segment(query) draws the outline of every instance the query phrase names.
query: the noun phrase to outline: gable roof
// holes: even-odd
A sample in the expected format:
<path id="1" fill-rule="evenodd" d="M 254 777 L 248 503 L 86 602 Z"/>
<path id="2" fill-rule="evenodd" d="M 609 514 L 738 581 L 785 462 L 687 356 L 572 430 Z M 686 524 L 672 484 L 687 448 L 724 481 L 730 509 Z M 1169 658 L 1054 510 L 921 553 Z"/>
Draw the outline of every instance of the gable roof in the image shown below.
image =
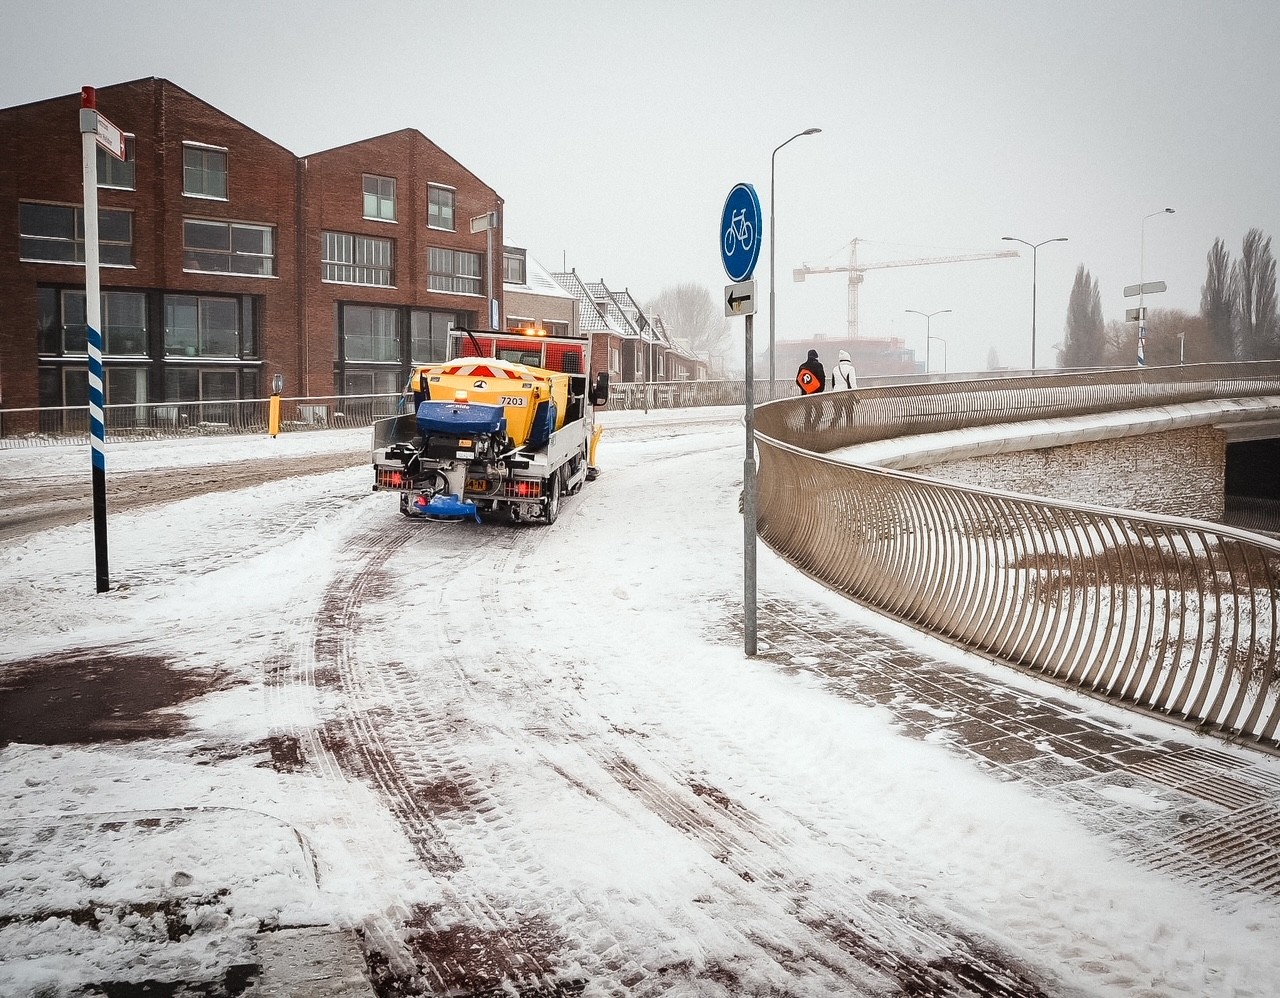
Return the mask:
<path id="1" fill-rule="evenodd" d="M 293 152 L 269 136 L 253 128 L 214 105 L 167 79 L 152 76 L 94 88 L 100 103 L 104 94 L 108 96 L 114 91 L 132 90 L 145 92 L 150 91 L 149 99 L 160 104 L 163 111 L 165 93 L 175 93 L 181 97 L 194 103 L 223 119 L 273 145 L 292 156 Z M 0 113 L 36 108 L 45 104 L 52 104 L 74 100 L 78 103 L 81 98 L 81 91 L 43 99 L 0 109 Z M 114 122 L 124 128 L 126 122 Z"/>
<path id="2" fill-rule="evenodd" d="M 399 139 L 407 139 L 411 142 L 425 144 L 429 149 L 437 151 L 463 172 L 470 176 L 480 184 L 496 194 L 495 190 L 461 162 L 449 154 L 417 128 L 407 127 L 376 135 L 359 139 L 340 145 L 312 152 L 299 158 L 303 159 L 324 157 L 330 154 L 356 147 L 372 147 Z M 498 200 L 501 204 L 504 200 L 499 196 Z"/>
<path id="3" fill-rule="evenodd" d="M 553 273 L 551 277 L 579 302 L 579 328 L 584 331 L 603 332 L 624 337 L 634 337 L 636 332 L 615 304 L 610 311 L 608 303 L 598 300 L 587 286 L 580 278 L 575 269 L 568 272 Z"/>
<path id="4" fill-rule="evenodd" d="M 503 285 L 505 291 L 566 299 L 570 299 L 574 297 L 569 291 L 554 279 L 550 272 L 525 251 L 525 283 L 519 284 L 504 280 Z M 518 249 L 518 247 L 504 247 L 504 249 Z"/>

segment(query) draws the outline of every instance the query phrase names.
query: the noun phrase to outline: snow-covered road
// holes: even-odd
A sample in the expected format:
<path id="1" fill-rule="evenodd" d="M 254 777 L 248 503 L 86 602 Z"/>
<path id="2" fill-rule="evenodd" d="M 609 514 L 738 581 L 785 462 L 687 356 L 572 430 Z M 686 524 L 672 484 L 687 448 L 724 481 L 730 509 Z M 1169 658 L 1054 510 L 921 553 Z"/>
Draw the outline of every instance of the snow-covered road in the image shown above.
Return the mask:
<path id="1" fill-rule="evenodd" d="M 0 610 L 5 620 L 0 681 L 0 791 L 12 805 L 0 823 L 0 995 L 75 995 L 104 982 L 189 981 L 214 994 L 251 994 L 267 931 L 303 926 L 355 930 L 377 993 L 660 995 L 1274 995 L 1280 988 L 1280 904 L 1248 895 L 1231 903 L 1127 862 L 1045 798 L 976 769 L 938 743 L 905 737 L 890 712 L 833 695 L 813 670 L 823 651 L 794 662 L 742 656 L 741 413 L 606 413 L 600 479 L 569 500 L 551 527 L 406 522 L 392 496 L 370 493 L 363 436 L 211 441 L 111 450 L 108 468 L 177 468 L 350 448 L 353 468 L 115 514 L 110 521 L 113 592 L 96 597 L 89 522 L 47 530 L 0 547 Z M 810 610 L 857 625 L 879 624 L 760 550 L 761 587 L 803 621 Z M 0 492 L 74 471 L 85 454 L 0 452 Z M 920 654 L 964 663 L 957 652 L 883 624 Z M 1133 789 L 1130 803 L 1151 813 L 1173 806 L 1159 794 Z"/>

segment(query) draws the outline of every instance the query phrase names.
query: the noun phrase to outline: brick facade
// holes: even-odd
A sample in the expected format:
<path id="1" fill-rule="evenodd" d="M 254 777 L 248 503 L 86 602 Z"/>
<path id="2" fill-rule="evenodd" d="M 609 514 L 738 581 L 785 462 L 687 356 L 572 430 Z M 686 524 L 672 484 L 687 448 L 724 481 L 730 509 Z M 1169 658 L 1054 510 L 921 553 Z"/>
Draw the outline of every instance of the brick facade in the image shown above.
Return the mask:
<path id="1" fill-rule="evenodd" d="M 471 294 L 433 292 L 428 288 L 427 255 L 430 245 L 486 256 L 486 234 L 470 232 L 471 217 L 503 208 L 496 193 L 424 136 L 411 128 L 302 158 L 166 80 L 150 78 L 98 89 L 97 110 L 133 139 L 135 176 L 132 190 L 99 185 L 99 209 L 132 212 L 132 265 L 101 267 L 102 292 L 125 291 L 146 304 L 146 331 L 127 357 L 105 352 L 107 376 L 127 370 L 146 386 L 127 401 L 171 401 L 177 374 L 220 374 L 222 391 L 234 380 L 236 397 L 263 397 L 276 373 L 285 376 L 286 394 L 321 395 L 341 391 L 339 326 L 343 303 L 365 303 L 396 310 L 401 347 L 392 381 L 407 373 L 413 310 L 425 310 L 463 317 L 488 327 L 487 279 Z M 48 406 L 64 372 L 84 378 L 84 353 L 65 339 L 39 334 L 42 302 L 64 302 L 66 292 L 83 300 L 84 270 L 80 263 L 22 261 L 21 210 L 83 209 L 79 93 L 0 111 L 0 136 L 7 154 L 0 158 L 0 408 Z M 185 222 L 226 223 L 226 233 L 271 231 L 271 274 L 210 273 L 184 250 Z M 167 327 L 169 304 L 207 299 L 236 303 L 240 322 L 238 355 L 193 356 L 174 350 Z M 321 246 L 325 230 L 394 240 L 394 287 L 376 287 L 322 280 Z M 191 148 L 225 153 L 226 197 L 184 194 L 184 152 Z M 364 218 L 363 177 L 368 174 L 395 179 L 398 218 L 391 222 Z M 448 231 L 427 226 L 427 185 L 436 183 L 454 192 L 454 228 Z M 501 300 L 502 232 L 493 231 L 493 294 Z"/>
<path id="2" fill-rule="evenodd" d="M 490 329 L 486 289 L 491 287 L 502 302 L 502 202 L 496 193 L 416 130 L 406 129 L 301 158 L 300 180 L 307 274 L 303 282 L 302 304 L 304 336 L 299 338 L 305 355 L 300 365 L 306 372 L 300 394 L 319 394 L 339 388 L 334 368 L 345 357 L 338 339 L 342 306 L 355 303 L 398 310 L 407 361 L 433 359 L 407 357 L 413 310 L 456 315 L 462 327 Z M 394 287 L 369 287 L 321 280 L 322 239 L 325 231 L 394 240 Z M 481 259 L 481 293 L 450 293 L 429 291 L 428 253 L 431 247 L 477 254 Z M 368 175 L 395 180 L 396 216 L 395 222 L 363 217 L 363 176 Z M 428 225 L 428 190 L 433 185 L 453 193 L 453 229 Z M 470 232 L 471 219 L 496 211 L 500 225 L 490 235 Z M 400 385 L 408 371 L 397 369 Z"/>

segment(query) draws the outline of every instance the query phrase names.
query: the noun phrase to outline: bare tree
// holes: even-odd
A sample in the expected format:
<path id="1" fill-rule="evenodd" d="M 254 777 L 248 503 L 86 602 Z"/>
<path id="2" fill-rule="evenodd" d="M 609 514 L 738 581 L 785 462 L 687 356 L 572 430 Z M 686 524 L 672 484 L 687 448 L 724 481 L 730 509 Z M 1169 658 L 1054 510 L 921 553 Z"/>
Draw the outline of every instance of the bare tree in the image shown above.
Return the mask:
<path id="1" fill-rule="evenodd" d="M 1102 362 L 1104 366 L 1115 367 L 1131 367 L 1135 364 L 1136 352 L 1136 331 L 1132 324 L 1117 320 L 1111 320 L 1105 323 L 1103 338 L 1103 353 Z"/>
<path id="2" fill-rule="evenodd" d="M 1177 309 L 1157 309 L 1149 311 L 1148 332 L 1146 351 L 1147 364 L 1153 366 L 1173 366 L 1183 363 L 1201 363 L 1211 360 L 1211 349 L 1208 341 L 1207 324 L 1201 316 Z"/>
<path id="3" fill-rule="evenodd" d="M 1073 368 L 1100 366 L 1104 351 L 1104 324 L 1099 286 L 1082 264 L 1078 267 L 1069 301 L 1063 349 L 1059 352 L 1059 366 Z"/>
<path id="4" fill-rule="evenodd" d="M 684 283 L 665 289 L 645 305 L 645 311 L 660 316 L 671 337 L 684 342 L 692 350 L 702 356 L 724 353 L 728 329 L 728 322 L 716 300 L 706 288 L 693 283 Z"/>
<path id="5" fill-rule="evenodd" d="M 1236 323 L 1240 299 L 1237 274 L 1222 239 L 1217 238 L 1207 255 L 1207 273 L 1205 282 L 1202 286 L 1200 314 L 1206 325 L 1208 338 L 1208 361 L 1229 361 L 1237 359 Z"/>
<path id="6" fill-rule="evenodd" d="M 1271 238 L 1263 236 L 1261 229 L 1251 228 L 1243 240 L 1242 255 L 1235 268 L 1238 280 L 1239 310 L 1239 359 L 1246 360 L 1270 359 L 1277 356 L 1280 350 L 1277 338 L 1280 334 L 1277 319 L 1276 265 L 1271 250 Z"/>

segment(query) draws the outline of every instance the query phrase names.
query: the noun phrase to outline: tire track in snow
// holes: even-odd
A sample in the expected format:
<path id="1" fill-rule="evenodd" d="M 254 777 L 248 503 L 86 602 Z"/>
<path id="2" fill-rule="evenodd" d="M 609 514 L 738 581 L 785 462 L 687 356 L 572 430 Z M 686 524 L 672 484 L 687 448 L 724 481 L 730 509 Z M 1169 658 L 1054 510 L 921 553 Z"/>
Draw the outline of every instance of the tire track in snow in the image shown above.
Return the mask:
<path id="1" fill-rule="evenodd" d="M 596 985 L 625 996 L 666 994 L 681 974 L 678 967 L 658 976 L 628 959 L 592 902 L 559 890 L 520 838 L 518 824 L 456 744 L 464 726 L 477 725 L 465 708 L 503 696 L 538 706 L 535 725 L 489 717 L 485 733 L 532 745 L 551 769 L 586 798 L 598 798 L 609 780 L 731 873 L 716 884 L 726 911 L 788 909 L 793 929 L 779 941 L 752 924 L 739 933 L 743 947 L 775 968 L 755 973 L 720 967 L 686 971 L 685 981 L 732 980 L 735 989 L 755 989 L 765 979 L 844 993 L 868 993 L 895 986 L 910 994 L 1038 998 L 1045 992 L 1008 967 L 992 949 L 949 930 L 941 916 L 905 906 L 886 892 L 868 899 L 863 889 L 817 870 L 795 869 L 792 840 L 697 773 L 697 767 L 650 751 L 581 701 L 550 700 L 549 687 L 569 662 L 538 659 L 510 641 L 496 641 L 495 621 L 510 617 L 500 586 L 451 587 L 449 581 L 519 575 L 538 580 L 550 542 L 582 512 L 575 501 L 556 526 L 523 528 L 488 525 L 450 540 L 451 528 L 403 522 L 398 530 L 368 532 L 348 545 L 362 560 L 331 583 L 317 629 L 317 660 L 335 659 L 351 708 L 345 718 L 352 748 L 400 817 L 424 860 L 447 888 L 448 910 L 421 913 L 435 939 L 463 922 L 478 933 L 479 947 L 463 962 L 433 949 L 425 968 L 438 986 L 473 987 L 509 983 L 533 995 L 575 983 L 557 982 L 549 962 L 529 952 L 548 943 L 543 935 L 522 948 L 516 934 L 539 936 L 536 930 L 515 926 L 475 887 L 458 853 L 449 847 L 449 832 L 481 845 L 508 876 L 523 908 L 533 902 L 559 919 L 551 936 Z M 399 553 L 424 577 L 434 605 L 420 610 L 422 647 L 434 652 L 428 692 L 421 669 L 402 661 L 376 661 L 361 644 L 363 608 L 390 594 L 410 573 L 391 561 Z M 570 772 L 551 745 L 570 745 L 582 754 Z M 667 698 L 657 714 L 678 717 L 684 706 Z M 414 958 L 411 938 L 401 948 L 401 965 Z M 377 709 L 359 709 L 361 699 L 375 701 Z"/>
<path id="2" fill-rule="evenodd" d="M 425 978 L 437 989 L 512 988 L 527 996 L 577 993 L 582 988 L 581 969 L 600 963 L 597 951 L 617 950 L 598 928 L 591 936 L 596 948 L 575 947 L 567 935 L 538 918 L 511 916 L 474 881 L 461 857 L 450 847 L 446 828 L 466 813 L 486 825 L 486 844 L 502 866 L 537 867 L 504 811 L 456 750 L 458 719 L 438 715 L 440 690 L 425 691 L 420 671 L 401 661 L 366 663 L 357 646 L 361 633 L 361 609 L 388 592 L 387 560 L 410 547 L 419 558 L 414 571 L 434 570 L 452 578 L 479 561 L 500 572 L 512 548 L 521 546 L 524 529 L 510 529 L 482 543 L 449 544 L 451 527 L 403 521 L 395 531 L 370 530 L 350 544 L 362 557 L 351 573 L 332 581 L 317 626 L 317 660 L 334 660 L 349 704 L 343 719 L 360 768 L 384 794 L 429 871 L 435 876 L 446 902 L 437 910 L 407 912 L 398 951 L 383 986 L 390 993 L 417 993 Z M 454 669 L 460 692 L 469 677 Z M 377 709 L 360 710 L 360 700 L 373 700 Z M 432 672 L 433 687 L 438 687 L 439 669 Z M 636 966 L 625 977 L 644 973 Z M 448 648 L 447 637 L 437 646 Z"/>

